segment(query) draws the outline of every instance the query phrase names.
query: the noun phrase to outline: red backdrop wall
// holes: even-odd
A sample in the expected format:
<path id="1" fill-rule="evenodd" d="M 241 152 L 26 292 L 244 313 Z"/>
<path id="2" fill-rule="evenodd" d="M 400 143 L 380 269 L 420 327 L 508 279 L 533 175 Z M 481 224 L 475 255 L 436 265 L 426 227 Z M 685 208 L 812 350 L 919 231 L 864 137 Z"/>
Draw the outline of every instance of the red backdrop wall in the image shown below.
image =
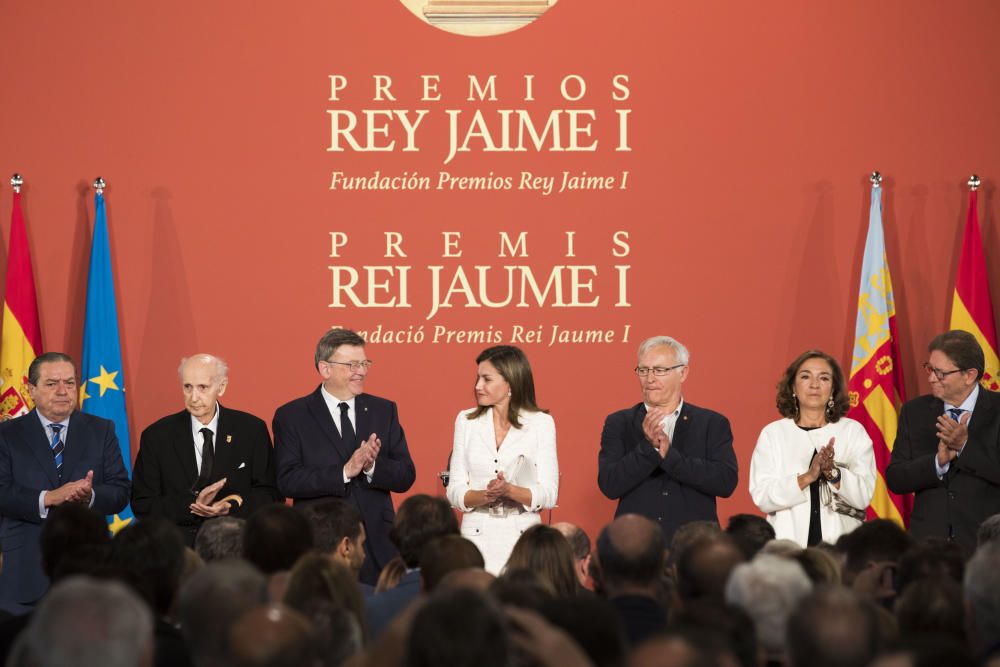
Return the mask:
<path id="1" fill-rule="evenodd" d="M 315 387 L 312 348 L 326 326 L 417 328 L 500 330 L 506 342 L 514 326 L 630 329 L 629 342 L 525 346 L 535 369 L 539 400 L 556 418 L 563 481 L 555 518 L 580 522 L 592 532 L 611 517 L 614 506 L 597 491 L 595 463 L 604 415 L 640 399 L 632 369 L 636 343 L 661 332 L 687 342 L 692 354 L 686 399 L 731 417 L 742 482 L 720 515 L 753 510 L 745 485 L 749 459 L 759 429 L 774 418 L 774 384 L 790 359 L 809 346 L 827 349 L 849 365 L 872 168 L 884 173 L 887 249 L 896 292 L 908 394 L 928 389 L 917 369 L 929 337 L 946 328 L 971 171 L 984 177 L 980 208 L 992 285 L 1000 285 L 996 192 L 1000 163 L 1000 52 L 998 3 L 615 2 L 565 0 L 524 30 L 488 38 L 460 37 L 424 25 L 397 1 L 184 2 L 163 5 L 0 2 L 0 174 L 25 174 L 24 205 L 37 283 L 45 348 L 80 353 L 93 204 L 90 181 L 105 177 L 130 415 L 134 439 L 145 425 L 181 406 L 175 371 L 179 358 L 200 350 L 220 354 L 233 367 L 226 402 L 269 419 L 278 405 Z M 419 473 L 413 492 L 438 492 L 456 411 L 472 405 L 473 360 L 483 343 L 370 344 L 370 392 L 396 399 Z M 428 320 L 430 265 L 474 273 L 476 266 L 524 265 L 545 277 L 554 265 L 597 265 L 596 308 L 466 308 L 462 300 Z M 447 145 L 446 108 L 472 110 L 585 108 L 597 111 L 595 152 L 470 152 L 443 166 Z M 416 172 L 436 178 L 441 169 L 457 175 L 581 172 L 600 175 L 630 174 L 627 190 L 540 194 L 523 190 L 356 192 L 329 189 L 332 171 L 358 175 Z M 330 109 L 430 109 L 417 152 L 331 152 Z M 410 265 L 409 308 L 332 308 L 332 266 Z M 469 75 L 497 77 L 497 103 L 467 101 Z M 499 257 L 500 232 L 527 232 L 528 258 Z M 572 73 L 587 81 L 587 95 L 577 103 L 561 98 L 558 81 Z M 615 109 L 629 108 L 629 152 L 614 152 Z M 371 100 L 373 74 L 392 76 L 396 102 Z M 440 75 L 441 102 L 421 101 L 421 75 Z M 385 231 L 401 232 L 407 258 L 385 258 Z M 461 232 L 462 258 L 444 257 L 443 232 Z M 628 265 L 627 307 L 619 307 L 615 265 Z M 613 101 L 613 76 L 628 75 L 629 100 Z M 0 191 L 4 252 L 12 193 Z M 612 234 L 627 231 L 630 253 L 615 258 Z M 338 101 L 330 101 L 330 76 L 350 80 Z M 349 234 L 339 257 L 331 258 L 331 232 Z M 523 75 L 535 74 L 535 101 L 524 101 Z M 575 259 L 566 259 L 565 231 L 575 231 Z"/>

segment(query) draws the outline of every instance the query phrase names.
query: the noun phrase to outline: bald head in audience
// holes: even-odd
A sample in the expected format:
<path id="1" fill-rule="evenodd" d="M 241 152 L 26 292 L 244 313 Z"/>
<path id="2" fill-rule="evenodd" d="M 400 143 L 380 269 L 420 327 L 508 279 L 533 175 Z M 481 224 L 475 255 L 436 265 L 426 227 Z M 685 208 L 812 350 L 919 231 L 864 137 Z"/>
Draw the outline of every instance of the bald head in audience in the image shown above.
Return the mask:
<path id="1" fill-rule="evenodd" d="M 284 605 L 275 604 L 253 608 L 242 615 L 233 625 L 229 633 L 229 646 L 233 664 L 239 667 L 313 667 L 320 664 L 316 639 L 313 628 L 305 616 Z"/>
<path id="2" fill-rule="evenodd" d="M 617 518 L 602 530 L 597 543 L 597 555 L 600 566 L 603 585 L 608 597 L 629 593 L 653 596 L 658 594 L 665 553 L 665 545 L 662 530 L 657 524 L 646 518 L 635 514 L 626 514 Z"/>

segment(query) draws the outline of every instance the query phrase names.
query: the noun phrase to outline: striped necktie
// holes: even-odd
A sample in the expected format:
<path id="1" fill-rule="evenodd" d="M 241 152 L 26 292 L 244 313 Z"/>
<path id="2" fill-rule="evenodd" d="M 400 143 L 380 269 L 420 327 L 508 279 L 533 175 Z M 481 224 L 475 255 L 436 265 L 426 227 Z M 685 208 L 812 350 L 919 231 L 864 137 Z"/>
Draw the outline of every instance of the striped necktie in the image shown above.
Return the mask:
<path id="1" fill-rule="evenodd" d="M 962 415 L 966 410 L 959 408 L 951 408 L 946 410 L 950 416 L 954 421 L 959 422 Z"/>
<path id="2" fill-rule="evenodd" d="M 63 428 L 62 424 L 52 423 L 54 424 L 50 424 L 53 434 L 50 445 L 54 456 L 57 471 L 61 476 L 63 461 L 64 444 L 60 436 L 60 433 Z"/>

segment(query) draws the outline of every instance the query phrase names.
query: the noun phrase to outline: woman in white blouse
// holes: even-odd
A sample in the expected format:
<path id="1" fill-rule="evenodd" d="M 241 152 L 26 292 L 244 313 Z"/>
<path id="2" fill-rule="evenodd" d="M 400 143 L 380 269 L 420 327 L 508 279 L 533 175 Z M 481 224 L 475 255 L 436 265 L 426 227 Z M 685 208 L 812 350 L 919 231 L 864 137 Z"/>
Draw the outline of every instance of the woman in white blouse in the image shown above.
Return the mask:
<path id="1" fill-rule="evenodd" d="M 452 505 L 464 513 L 461 529 L 462 535 L 474 542 L 483 554 L 487 571 L 499 575 L 519 536 L 529 527 L 540 522 L 539 511 L 554 507 L 557 500 L 559 478 L 554 421 L 536 405 L 532 372 L 527 358 L 519 348 L 511 346 L 495 346 L 485 350 L 475 359 L 478 365 L 475 392 L 477 407 L 459 413 L 456 420 L 447 495 Z"/>
<path id="2" fill-rule="evenodd" d="M 872 442 L 861 423 L 845 417 L 849 404 L 844 376 L 836 360 L 821 351 L 808 350 L 791 363 L 777 387 L 777 409 L 784 419 L 770 423 L 762 430 L 751 459 L 750 492 L 752 499 L 774 528 L 777 538 L 794 540 L 804 547 L 823 541 L 832 543 L 861 524 L 874 491 L 876 474 Z"/>

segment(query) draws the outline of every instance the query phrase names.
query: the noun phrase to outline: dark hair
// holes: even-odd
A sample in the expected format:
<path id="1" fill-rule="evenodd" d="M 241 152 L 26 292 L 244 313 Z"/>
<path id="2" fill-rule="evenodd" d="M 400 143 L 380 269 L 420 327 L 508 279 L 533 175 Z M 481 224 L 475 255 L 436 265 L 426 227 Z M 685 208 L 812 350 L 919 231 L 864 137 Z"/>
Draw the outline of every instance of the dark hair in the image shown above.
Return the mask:
<path id="1" fill-rule="evenodd" d="M 351 613 L 357 623 L 363 640 L 366 635 L 366 619 L 364 602 L 354 574 L 347 566 L 320 553 L 311 553 L 303 556 L 292 569 L 289 575 L 283 601 L 287 605 L 301 612 L 309 618 L 328 604 L 344 609 Z"/>
<path id="2" fill-rule="evenodd" d="M 951 330 L 935 337 L 928 346 L 928 352 L 941 351 L 961 370 L 968 370 L 973 369 L 977 371 L 979 380 L 983 379 L 985 364 L 984 352 L 975 337 L 971 333 L 961 330 Z"/>
<path id="3" fill-rule="evenodd" d="M 161 517 L 149 516 L 138 522 L 134 522 L 120 530 L 112 541 L 110 561 L 117 575 L 121 578 L 139 595 L 146 601 L 157 615 L 165 615 L 170 609 L 178 590 L 181 573 L 184 565 L 184 540 L 178 528 L 170 521 Z"/>
<path id="4" fill-rule="evenodd" d="M 312 529 L 305 517 L 299 512 L 284 504 L 270 504 L 261 508 L 247 520 L 243 544 L 244 557 L 266 575 L 291 568 L 299 558 L 313 548 Z"/>
<path id="5" fill-rule="evenodd" d="M 74 373 L 76 370 L 76 365 L 72 357 L 64 353 L 58 352 L 45 352 L 37 357 L 30 363 L 28 371 L 28 384 L 37 385 L 39 379 L 41 367 L 44 363 L 65 362 L 70 363 L 74 368 Z"/>
<path id="6" fill-rule="evenodd" d="M 515 544 L 505 567 L 513 569 L 529 569 L 535 571 L 551 584 L 558 597 L 572 597 L 578 593 L 578 580 L 575 569 L 575 558 L 570 544 L 558 530 L 543 524 L 536 524 L 523 532 Z"/>
<path id="7" fill-rule="evenodd" d="M 943 538 L 925 538 L 914 545 L 901 555 L 898 563 L 896 583 L 898 592 L 902 593 L 910 584 L 924 578 L 939 580 L 949 579 L 960 585 L 964 575 L 965 562 L 962 550 L 957 543 L 948 541 Z"/>
<path id="8" fill-rule="evenodd" d="M 574 525 L 570 535 L 565 536 L 571 546 L 575 560 L 581 560 L 587 557 L 591 551 L 591 543 L 589 537 L 583 529 Z"/>
<path id="9" fill-rule="evenodd" d="M 502 345 L 488 348 L 479 354 L 476 359 L 477 365 L 487 361 L 493 365 L 510 387 L 510 400 L 508 408 L 508 420 L 513 428 L 520 428 L 521 424 L 518 418 L 522 410 L 534 412 L 548 412 L 537 406 L 532 371 L 527 358 L 522 350 L 514 346 Z M 489 406 L 479 406 L 466 417 L 470 420 L 474 420 L 489 410 Z"/>
<path id="10" fill-rule="evenodd" d="M 665 539 L 659 526 L 648 519 L 643 519 L 648 525 L 635 527 L 644 530 L 643 541 L 628 540 L 629 544 L 634 547 L 639 543 L 642 547 L 622 550 L 610 533 L 617 533 L 624 528 L 619 523 L 626 515 L 605 526 L 600 533 L 596 545 L 597 557 L 599 561 L 601 579 L 606 591 L 608 585 L 631 583 L 646 586 L 659 582 L 662 574 L 665 555 Z M 637 519 L 641 518 L 630 515 Z"/>
<path id="11" fill-rule="evenodd" d="M 766 543 L 774 539 L 776 535 L 774 528 L 766 519 L 760 516 L 746 513 L 731 516 L 724 532 L 733 538 L 748 560 L 752 559 Z"/>
<path id="12" fill-rule="evenodd" d="M 680 598 L 686 602 L 698 599 L 710 599 L 720 603 L 724 602 L 724 592 L 726 583 L 730 574 L 735 567 L 746 560 L 743 552 L 732 538 L 724 534 L 720 534 L 713 537 L 705 537 L 683 550 L 677 561 L 677 592 Z"/>
<path id="13" fill-rule="evenodd" d="M 459 534 L 458 522 L 447 500 L 440 497 L 434 497 L 424 494 L 417 494 L 408 498 L 400 505 L 390 532 L 390 539 L 397 547 L 404 562 L 409 569 L 420 565 L 421 550 L 434 538 L 448 534 Z"/>
<path id="14" fill-rule="evenodd" d="M 628 645 L 622 621 L 614 606 L 608 600 L 592 595 L 586 595 L 571 599 L 563 598 L 550 599 L 542 603 L 540 610 L 544 618 L 554 626 L 563 630 L 572 638 L 589 658 L 593 667 L 623 667 L 628 664 Z"/>
<path id="15" fill-rule="evenodd" d="M 345 537 L 351 542 L 355 542 L 360 536 L 362 528 L 362 517 L 355 507 L 342 499 L 334 498 L 315 503 L 297 504 L 294 508 L 300 510 L 312 527 L 313 531 L 315 548 L 319 551 L 328 554 L 335 551 Z"/>
<path id="16" fill-rule="evenodd" d="M 994 514 L 983 521 L 980 525 L 977 531 L 977 547 L 982 546 L 988 542 L 1000 539 L 1000 514 Z"/>
<path id="17" fill-rule="evenodd" d="M 351 346 L 365 347 L 366 341 L 362 337 L 352 330 L 340 328 L 335 328 L 329 330 L 322 336 L 317 345 L 314 357 L 314 364 L 318 371 L 320 361 L 326 361 L 331 357 L 338 347 L 346 345 Z"/>
<path id="18" fill-rule="evenodd" d="M 198 530 L 195 539 L 194 550 L 206 563 L 227 558 L 241 558 L 243 551 L 243 539 L 245 528 L 245 519 L 229 516 L 221 516 L 206 520 Z"/>
<path id="19" fill-rule="evenodd" d="M 514 663 L 514 652 L 503 615 L 498 605 L 481 593 L 467 589 L 444 590 L 431 596 L 414 616 L 402 665 L 406 667 L 438 667 L 442 665 L 453 667 L 505 667 Z M 462 632 L 456 632 L 456 628 L 462 628 Z"/>
<path id="20" fill-rule="evenodd" d="M 842 574 L 844 584 L 851 585 L 856 574 L 860 572 L 872 561 L 886 561 L 897 562 L 904 552 L 913 545 L 914 540 L 903 528 L 893 521 L 886 519 L 875 519 L 863 523 L 851 532 L 841 536 L 838 540 L 836 547 L 845 557 Z"/>
<path id="21" fill-rule="evenodd" d="M 926 578 L 913 583 L 902 591 L 896 601 L 894 607 L 901 637 L 912 638 L 930 635 L 946 635 L 962 642 L 966 642 L 965 621 L 965 608 L 961 587 L 958 583 L 947 578 L 940 579 Z"/>
<path id="22" fill-rule="evenodd" d="M 832 408 L 828 407 L 826 412 L 828 421 L 832 423 L 836 422 L 848 412 L 850 405 L 845 378 L 838 362 L 831 356 L 819 350 L 813 349 L 802 353 L 789 365 L 777 386 L 776 406 L 780 414 L 784 417 L 794 419 L 798 414 L 798 402 L 794 395 L 794 389 L 795 377 L 803 363 L 811 359 L 818 358 L 827 362 L 831 367 L 833 378 L 832 397 L 834 404 Z"/>
<path id="23" fill-rule="evenodd" d="M 721 653 L 730 652 L 742 667 L 757 667 L 758 647 L 753 620 L 742 608 L 713 600 L 704 598 L 685 602 L 683 606 L 670 616 L 669 634 L 686 638 L 692 645 L 714 657 Z"/>
<path id="24" fill-rule="evenodd" d="M 424 548 L 421 554 L 421 577 L 424 592 L 432 592 L 446 575 L 453 571 L 468 568 L 476 568 L 483 569 L 485 565 L 483 557 L 476 545 L 467 539 L 457 535 L 450 534 L 437 537 L 429 542 Z"/>
<path id="25" fill-rule="evenodd" d="M 821 667 L 840 667 L 846 665 L 868 665 L 881 650 L 882 639 L 876 611 L 872 604 L 860 598 L 852 589 L 840 586 L 821 586 L 801 600 L 797 608 L 789 617 L 787 627 L 787 646 L 792 665 L 815 665 Z"/>
<path id="26" fill-rule="evenodd" d="M 49 508 L 48 516 L 41 528 L 39 542 L 42 569 L 50 579 L 54 576 L 61 562 L 79 550 L 94 546 L 107 547 L 111 542 L 105 518 L 97 512 L 81 504 L 67 503 Z"/>

